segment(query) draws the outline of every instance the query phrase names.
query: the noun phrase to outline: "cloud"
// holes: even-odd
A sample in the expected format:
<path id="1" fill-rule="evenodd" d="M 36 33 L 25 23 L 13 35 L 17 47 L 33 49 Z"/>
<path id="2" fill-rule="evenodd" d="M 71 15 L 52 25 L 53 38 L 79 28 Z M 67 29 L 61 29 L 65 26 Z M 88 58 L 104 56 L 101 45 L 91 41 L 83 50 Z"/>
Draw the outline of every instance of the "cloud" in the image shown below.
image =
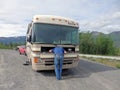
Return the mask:
<path id="1" fill-rule="evenodd" d="M 109 33 L 115 31 L 120 31 L 120 23 L 119 25 L 120 21 L 120 12 L 116 12 L 110 15 L 106 15 L 102 16 L 96 20 L 94 21 L 83 21 L 79 23 L 82 25 L 81 30 L 84 31 L 98 31 L 106 33 Z"/>
<path id="2" fill-rule="evenodd" d="M 0 31 L 0 37 L 8 37 L 17 36 L 21 36 L 25 35 L 26 30 L 24 29 L 25 27 L 21 25 L 11 24 L 0 24 L 0 29 L 1 33 Z"/>
<path id="3" fill-rule="evenodd" d="M 120 0 L 109 0 L 109 3 L 108 0 L 90 0 L 92 1 L 86 0 L 46 0 L 6 0 L 1 0 L 0 7 L 0 32 L 2 32 L 0 35 L 1 36 L 14 36 L 25 35 L 27 28 L 28 23 L 32 20 L 33 15 L 40 14 L 44 15 L 42 14 L 57 15 L 67 17 L 74 19 L 80 23 L 80 30 L 85 31 L 96 31 L 98 30 L 102 32 L 108 33 L 114 30 L 119 30 L 120 16 Z"/>

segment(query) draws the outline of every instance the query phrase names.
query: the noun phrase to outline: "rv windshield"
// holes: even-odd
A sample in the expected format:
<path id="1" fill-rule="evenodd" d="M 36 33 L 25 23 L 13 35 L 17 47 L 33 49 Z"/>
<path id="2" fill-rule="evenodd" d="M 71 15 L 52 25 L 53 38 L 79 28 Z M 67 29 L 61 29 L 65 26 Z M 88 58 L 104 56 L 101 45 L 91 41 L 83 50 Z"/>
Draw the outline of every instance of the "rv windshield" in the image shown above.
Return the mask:
<path id="1" fill-rule="evenodd" d="M 78 28 L 69 26 L 57 25 L 50 24 L 34 23 L 32 33 L 32 42 L 37 43 L 52 44 L 78 44 L 79 40 L 78 42 Z"/>

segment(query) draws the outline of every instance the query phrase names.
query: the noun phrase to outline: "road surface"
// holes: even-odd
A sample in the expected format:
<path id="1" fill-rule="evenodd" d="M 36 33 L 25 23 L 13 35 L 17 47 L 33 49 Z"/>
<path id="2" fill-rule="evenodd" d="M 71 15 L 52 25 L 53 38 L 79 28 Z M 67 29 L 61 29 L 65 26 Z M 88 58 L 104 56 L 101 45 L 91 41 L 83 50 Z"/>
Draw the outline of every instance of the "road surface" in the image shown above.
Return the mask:
<path id="1" fill-rule="evenodd" d="M 62 80 L 58 81 L 55 76 L 54 71 L 47 71 L 39 72 L 35 72 L 32 70 L 30 64 L 29 66 L 25 66 L 23 65 L 24 61 L 27 58 L 23 55 L 19 55 L 19 54 L 17 51 L 13 50 L 6 50 L 2 49 L 4 50 L 0 50 L 0 90 L 120 90 L 120 69 L 117 69 L 99 64 L 91 62 L 84 60 L 80 60 L 78 67 L 72 69 L 66 70 L 63 71 L 63 75 Z"/>

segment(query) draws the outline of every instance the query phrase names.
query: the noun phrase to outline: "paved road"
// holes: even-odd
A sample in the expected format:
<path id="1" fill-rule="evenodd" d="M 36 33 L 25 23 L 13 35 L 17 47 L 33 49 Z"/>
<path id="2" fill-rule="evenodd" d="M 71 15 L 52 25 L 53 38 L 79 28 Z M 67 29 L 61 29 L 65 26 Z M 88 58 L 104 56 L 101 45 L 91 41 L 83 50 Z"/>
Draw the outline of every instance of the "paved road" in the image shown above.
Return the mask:
<path id="1" fill-rule="evenodd" d="M 80 60 L 79 65 L 78 67 L 72 69 L 66 70 L 63 71 L 63 79 L 59 81 L 56 80 L 55 76 L 54 71 L 52 71 L 36 72 L 32 71 L 31 66 L 25 66 L 23 65 L 24 61 L 26 58 L 25 56 L 21 55 L 16 51 L 12 50 L 0 50 L 0 90 L 120 90 L 120 69 L 117 69 L 109 67 L 99 64 L 91 62 L 86 61 L 84 60 Z"/>

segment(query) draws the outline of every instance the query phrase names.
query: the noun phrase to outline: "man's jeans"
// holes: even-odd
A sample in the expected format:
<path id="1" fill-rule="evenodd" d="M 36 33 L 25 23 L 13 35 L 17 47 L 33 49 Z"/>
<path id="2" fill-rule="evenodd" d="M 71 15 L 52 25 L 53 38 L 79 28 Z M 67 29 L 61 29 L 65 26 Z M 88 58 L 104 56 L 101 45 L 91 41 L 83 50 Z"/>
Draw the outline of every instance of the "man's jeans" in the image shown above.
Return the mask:
<path id="1" fill-rule="evenodd" d="M 56 77 L 59 81 L 61 79 L 62 71 L 63 58 L 63 55 L 55 55 L 54 61 L 55 67 L 55 71 Z"/>

